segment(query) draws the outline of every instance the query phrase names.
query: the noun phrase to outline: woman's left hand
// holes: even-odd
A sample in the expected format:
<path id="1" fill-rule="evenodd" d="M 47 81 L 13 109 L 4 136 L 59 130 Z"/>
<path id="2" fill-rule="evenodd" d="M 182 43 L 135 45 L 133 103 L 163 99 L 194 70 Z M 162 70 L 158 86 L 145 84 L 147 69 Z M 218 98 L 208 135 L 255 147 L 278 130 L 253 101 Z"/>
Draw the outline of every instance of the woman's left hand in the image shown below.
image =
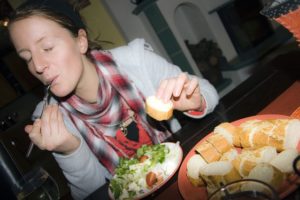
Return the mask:
<path id="1" fill-rule="evenodd" d="M 199 81 L 197 77 L 193 76 L 188 76 L 187 73 L 182 73 L 177 77 L 171 78 L 161 81 L 160 85 L 157 92 L 156 96 L 166 102 L 170 100 L 173 102 L 174 108 L 175 109 L 182 111 L 193 110 L 201 110 L 202 108 L 202 98 L 203 98 L 200 92 L 200 90 Z"/>

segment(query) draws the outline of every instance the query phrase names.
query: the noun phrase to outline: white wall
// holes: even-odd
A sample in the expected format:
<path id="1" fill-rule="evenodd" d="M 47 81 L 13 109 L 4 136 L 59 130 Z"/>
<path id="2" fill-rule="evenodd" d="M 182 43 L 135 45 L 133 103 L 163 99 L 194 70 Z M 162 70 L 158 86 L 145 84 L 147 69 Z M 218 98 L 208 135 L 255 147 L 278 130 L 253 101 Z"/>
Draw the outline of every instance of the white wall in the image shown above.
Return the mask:
<path id="1" fill-rule="evenodd" d="M 184 32 L 190 35 L 188 36 L 194 40 L 200 39 L 195 35 L 199 33 L 199 29 L 190 28 L 196 25 L 195 24 L 203 29 L 202 35 L 206 36 L 210 35 L 210 38 L 214 38 L 222 50 L 225 57 L 230 60 L 237 56 L 237 53 L 220 19 L 216 13 L 209 14 L 208 12 L 230 0 L 157 0 L 157 4 L 168 24 L 188 60 L 196 74 L 200 74 L 197 67 L 188 50 L 184 42 L 186 35 L 183 37 L 179 29 L 185 28 L 190 31 L 190 33 Z M 153 47 L 156 52 L 167 58 L 168 56 L 148 21 L 143 13 L 136 15 L 132 14 L 132 12 L 136 7 L 136 5 L 130 3 L 130 0 L 102 0 L 109 10 L 127 39 L 129 41 L 135 38 L 140 37 L 145 38 Z M 180 7 L 182 5 L 191 5 L 195 7 L 194 11 L 197 10 L 202 13 L 198 15 L 202 17 L 198 22 L 194 21 L 190 21 L 190 24 L 186 23 L 185 25 L 190 27 L 178 27 L 175 21 L 176 17 L 175 12 L 179 8 L 179 12 L 181 12 Z M 179 14 L 182 18 L 182 21 L 194 18 L 195 12 L 192 12 L 190 16 L 188 12 L 183 15 Z"/>
<path id="2" fill-rule="evenodd" d="M 130 3 L 130 0 L 100 0 L 107 8 L 109 12 L 110 12 L 122 31 L 128 42 L 136 38 L 144 38 L 148 43 L 152 45 L 153 49 L 159 54 L 163 56 L 169 60 L 168 54 L 167 54 L 151 26 L 146 17 L 142 12 L 138 15 L 134 15 L 132 12 L 136 7 L 134 4 Z"/>
<path id="3" fill-rule="evenodd" d="M 184 3 L 177 7 L 175 12 L 175 16 L 174 17 L 176 26 L 178 30 L 183 38 L 183 39 L 188 40 L 191 44 L 195 44 L 199 42 L 202 38 L 206 38 L 210 40 L 216 40 L 214 39 L 212 34 L 208 27 L 209 27 L 205 18 L 200 10 L 192 4 L 188 3 Z"/>

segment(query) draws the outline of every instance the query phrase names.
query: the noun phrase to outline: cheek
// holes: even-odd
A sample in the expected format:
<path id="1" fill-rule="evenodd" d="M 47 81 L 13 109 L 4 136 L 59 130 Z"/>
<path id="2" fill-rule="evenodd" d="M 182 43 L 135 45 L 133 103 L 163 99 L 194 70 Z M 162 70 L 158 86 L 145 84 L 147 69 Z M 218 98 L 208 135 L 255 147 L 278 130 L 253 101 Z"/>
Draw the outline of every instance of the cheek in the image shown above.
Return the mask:
<path id="1" fill-rule="evenodd" d="M 75 90 L 80 81 L 81 76 L 82 72 L 82 66 L 77 63 L 72 62 L 68 62 L 63 69 L 61 67 L 60 74 L 60 79 L 58 82 L 58 84 L 53 86 L 53 92 L 59 97 L 63 97 L 68 95 L 73 91 Z"/>

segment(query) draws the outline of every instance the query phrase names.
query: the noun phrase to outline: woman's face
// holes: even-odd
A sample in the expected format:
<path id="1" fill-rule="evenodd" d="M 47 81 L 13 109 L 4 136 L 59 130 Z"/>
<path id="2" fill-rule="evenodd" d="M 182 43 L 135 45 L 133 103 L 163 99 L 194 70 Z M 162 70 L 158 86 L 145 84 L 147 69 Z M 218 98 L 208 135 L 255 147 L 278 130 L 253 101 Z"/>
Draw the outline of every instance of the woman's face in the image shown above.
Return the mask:
<path id="1" fill-rule="evenodd" d="M 56 96 L 63 97 L 69 94 L 78 86 L 84 70 L 83 59 L 85 55 L 87 47 L 87 42 L 81 34 L 76 38 L 73 37 L 69 31 L 65 29 L 55 22 L 40 16 L 33 16 L 15 22 L 10 25 L 9 30 L 11 37 L 13 43 L 19 56 L 25 60 L 31 73 L 45 85 L 51 85 L 51 90 Z"/>

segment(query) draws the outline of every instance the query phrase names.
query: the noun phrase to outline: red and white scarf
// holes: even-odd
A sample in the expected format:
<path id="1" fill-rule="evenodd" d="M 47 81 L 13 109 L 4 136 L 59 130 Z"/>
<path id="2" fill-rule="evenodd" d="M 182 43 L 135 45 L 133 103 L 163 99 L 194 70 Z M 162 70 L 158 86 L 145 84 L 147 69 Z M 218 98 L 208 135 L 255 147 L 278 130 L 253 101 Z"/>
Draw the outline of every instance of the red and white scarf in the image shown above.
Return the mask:
<path id="1" fill-rule="evenodd" d="M 114 61 L 108 52 L 98 51 L 92 51 L 92 54 L 95 61 L 97 72 L 100 78 L 98 93 L 98 100 L 96 104 L 91 104 L 74 95 L 59 103 L 63 109 L 64 114 L 70 118 L 100 162 L 112 173 L 118 164 L 120 155 L 127 157 L 116 146 L 113 138 L 114 132 L 118 127 L 119 124 L 128 117 L 127 113 L 128 107 L 134 112 L 138 121 L 146 131 L 150 137 L 153 143 L 158 143 L 164 141 L 170 136 L 170 132 L 162 132 L 157 130 L 150 126 L 146 119 L 146 115 L 144 109 L 144 98 L 140 91 L 135 86 L 135 85 L 119 72 Z"/>

